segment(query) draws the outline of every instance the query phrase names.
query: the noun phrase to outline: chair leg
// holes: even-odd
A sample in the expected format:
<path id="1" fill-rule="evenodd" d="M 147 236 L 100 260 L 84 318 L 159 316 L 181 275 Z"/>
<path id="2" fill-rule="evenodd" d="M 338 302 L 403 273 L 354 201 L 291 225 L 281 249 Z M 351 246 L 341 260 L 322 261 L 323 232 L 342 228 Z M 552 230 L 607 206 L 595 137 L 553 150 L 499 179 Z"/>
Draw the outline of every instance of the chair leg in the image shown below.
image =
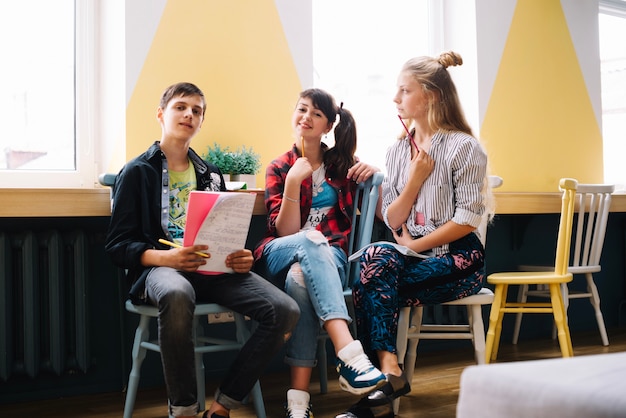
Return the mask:
<path id="1" fill-rule="evenodd" d="M 251 325 L 252 330 L 250 330 L 244 316 L 235 312 L 234 315 L 236 331 L 236 340 L 240 343 L 245 343 L 257 325 L 254 321 Z M 255 411 L 258 418 L 266 418 L 266 414 L 259 380 L 258 379 L 248 396 L 249 399 L 251 397 L 254 404 Z"/>
<path id="2" fill-rule="evenodd" d="M 569 307 L 569 293 L 568 284 L 566 283 L 561 283 L 560 287 L 561 291 L 561 295 L 563 302 L 565 317 L 565 322 L 568 323 L 568 319 L 567 315 Z M 556 322 L 553 322 L 552 333 L 552 339 L 555 340 L 557 339 L 557 329 Z"/>
<path id="3" fill-rule="evenodd" d="M 405 376 L 409 382 L 412 382 L 416 363 L 417 349 L 419 342 L 419 334 L 420 334 L 423 317 L 423 306 L 412 307 L 411 321 L 410 324 L 411 333 L 415 336 L 408 336 L 408 348 L 405 356 L 404 367 Z"/>
<path id="4" fill-rule="evenodd" d="M 205 389 L 205 370 L 203 362 L 203 357 L 201 353 L 195 353 L 195 369 L 196 373 L 197 395 L 197 399 L 199 411 L 203 411 L 206 409 L 205 398 L 206 394 Z"/>
<path id="5" fill-rule="evenodd" d="M 489 322 L 489 326 L 486 339 L 485 358 L 485 363 L 487 364 L 496 359 L 498 350 L 496 338 L 497 330 L 498 326 L 501 326 L 501 322 L 503 317 L 502 309 L 506 299 L 505 285 L 501 284 L 496 284 L 494 292 L 494 299 L 490 313 Z"/>
<path id="6" fill-rule="evenodd" d="M 397 335 L 396 339 L 397 357 L 399 365 L 405 370 L 405 360 L 407 352 L 408 338 L 408 333 L 411 320 L 412 307 L 401 307 L 399 313 Z M 393 402 L 394 415 L 398 415 L 400 399 L 396 398 Z"/>
<path id="7" fill-rule="evenodd" d="M 320 393 L 322 394 L 326 394 L 328 390 L 327 385 L 328 381 L 327 364 L 326 342 L 326 338 L 319 338 L 317 343 L 318 345 L 317 350 L 317 354 L 319 375 Z"/>
<path id="8" fill-rule="evenodd" d="M 505 313 L 504 310 L 506 306 L 509 286 L 508 284 L 502 284 L 502 293 L 501 308 L 499 311 L 497 326 L 495 332 L 495 338 L 493 351 L 494 359 L 496 358 L 501 340 L 501 335 L 504 316 Z"/>
<path id="9" fill-rule="evenodd" d="M 396 343 L 398 362 L 403 367 L 407 348 L 408 331 L 410 322 L 411 312 L 412 307 L 404 307 L 400 309 L 399 314 L 397 335 L 396 339 Z"/>
<path id="10" fill-rule="evenodd" d="M 400 397 L 398 397 L 392 401 L 392 405 L 394 414 L 394 416 L 398 416 L 399 415 Z"/>
<path id="11" fill-rule="evenodd" d="M 485 358 L 486 354 L 485 347 L 485 334 L 482 316 L 482 305 L 467 305 L 469 323 L 472 334 L 472 339 L 475 352 L 475 357 L 477 364 L 485 364 Z"/>
<path id="12" fill-rule="evenodd" d="M 199 411 L 204 411 L 206 408 L 205 395 L 206 397 L 205 386 L 205 370 L 202 353 L 195 352 L 194 360 L 195 362 L 195 367 L 197 391 L 197 399 Z M 194 347 L 198 347 L 198 338 L 204 336 L 204 331 L 198 320 L 198 316 L 194 316 L 192 325 L 194 332 L 193 337 Z"/>
<path id="13" fill-rule="evenodd" d="M 600 305 L 600 300 L 599 293 L 596 286 L 591 273 L 587 273 L 586 276 L 588 286 L 588 290 L 591 294 L 590 301 L 593 307 L 594 307 L 596 319 L 601 336 L 602 342 L 604 346 L 608 346 L 609 342 L 607 333 Z"/>
<path id="14" fill-rule="evenodd" d="M 126 396 L 124 408 L 124 418 L 132 418 L 133 411 L 139 382 L 141 365 L 146 355 L 146 349 L 141 344 L 149 339 L 149 329 L 150 317 L 146 315 L 141 315 L 138 327 L 136 329 L 132 352 L 132 365 L 126 390 Z"/>
<path id="15" fill-rule="evenodd" d="M 266 413 L 264 405 L 264 402 L 259 381 L 257 381 L 253 387 L 250 394 L 254 404 L 254 407 L 257 418 L 266 418 Z"/>
<path id="16" fill-rule="evenodd" d="M 512 344 L 517 344 L 521 327 L 523 313 L 520 312 L 516 314 L 514 329 L 513 331 Z M 528 285 L 524 284 L 519 286 L 517 300 L 518 303 L 525 303 L 527 299 Z"/>
<path id="17" fill-rule="evenodd" d="M 560 286 L 558 283 L 553 283 L 549 285 L 550 291 L 552 307 L 554 318 L 557 328 L 557 333 L 561 350 L 563 357 L 569 357 L 573 356 L 573 350 L 571 342 L 571 337 L 569 333 L 569 328 L 566 319 L 562 296 Z"/>

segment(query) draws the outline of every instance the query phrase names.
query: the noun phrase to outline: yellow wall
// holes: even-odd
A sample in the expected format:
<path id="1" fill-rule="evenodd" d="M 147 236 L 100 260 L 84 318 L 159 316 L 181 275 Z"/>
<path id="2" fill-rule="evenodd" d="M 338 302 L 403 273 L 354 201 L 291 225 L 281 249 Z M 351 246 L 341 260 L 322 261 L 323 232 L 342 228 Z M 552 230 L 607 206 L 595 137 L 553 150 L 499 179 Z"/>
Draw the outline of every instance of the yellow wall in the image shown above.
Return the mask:
<path id="1" fill-rule="evenodd" d="M 233 148 L 246 144 L 262 155 L 262 169 L 257 178 L 257 184 L 264 185 L 264 169 L 271 159 L 289 149 L 293 142 L 290 117 L 301 87 L 275 5 L 273 0 L 258 0 L 245 2 L 246 8 L 238 1 L 204 0 L 168 0 L 127 107 L 126 150 L 127 160 L 141 153 L 155 140 L 160 138 L 160 127 L 156 119 L 156 111 L 161 93 L 168 85 L 181 81 L 189 81 L 199 86 L 205 94 L 207 101 L 206 117 L 202 129 L 192 142 L 192 148 L 201 154 L 215 142 Z"/>
<path id="2" fill-rule="evenodd" d="M 578 56 L 570 29 L 581 30 L 567 20 L 563 6 L 578 7 L 573 1 L 545 0 L 514 0 L 515 6 L 480 133 L 488 151 L 491 171 L 505 179 L 501 191 L 556 191 L 561 177 L 572 177 L 583 183 L 601 183 L 603 179 L 603 155 L 601 131 L 590 96 L 599 92 L 589 91 L 581 67 L 584 60 L 599 59 L 595 56 Z M 597 15 L 585 16 L 585 19 L 597 19 Z"/>
<path id="3" fill-rule="evenodd" d="M 206 93 L 208 104 L 205 124 L 191 146 L 201 154 L 214 142 L 233 148 L 246 144 L 262 155 L 262 170 L 257 176 L 257 185 L 264 186 L 264 169 L 271 159 L 287 150 L 293 142 L 290 118 L 299 91 L 309 86 L 297 69 L 313 67 L 302 58 L 312 56 L 312 47 L 305 38 L 310 37 L 311 2 L 293 3 L 288 0 L 144 0 L 143 7 L 135 7 L 132 25 L 126 28 L 128 37 L 148 38 L 145 51 L 126 50 L 126 61 L 138 60 L 136 79 L 127 75 L 129 95 L 126 118 L 125 161 L 137 155 L 161 136 L 155 114 L 161 92 L 167 85 L 180 81 L 191 81 Z M 554 192 L 560 177 L 572 177 L 587 183 L 603 182 L 602 141 L 600 125 L 599 58 L 589 53 L 590 46 L 597 45 L 597 28 L 589 28 L 589 22 L 597 22 L 597 0 L 497 0 L 474 0 L 477 37 L 476 41 L 480 126 L 475 129 L 489 154 L 491 172 L 505 178 L 501 191 Z M 447 19 L 448 32 L 460 26 Z M 140 19 L 153 19 L 148 26 Z M 145 33 L 153 26 L 155 35 Z M 458 8 L 452 7 L 446 13 L 452 14 Z M 289 24 L 286 31 L 281 16 Z M 456 45 L 446 45 L 446 49 L 456 49 Z"/>

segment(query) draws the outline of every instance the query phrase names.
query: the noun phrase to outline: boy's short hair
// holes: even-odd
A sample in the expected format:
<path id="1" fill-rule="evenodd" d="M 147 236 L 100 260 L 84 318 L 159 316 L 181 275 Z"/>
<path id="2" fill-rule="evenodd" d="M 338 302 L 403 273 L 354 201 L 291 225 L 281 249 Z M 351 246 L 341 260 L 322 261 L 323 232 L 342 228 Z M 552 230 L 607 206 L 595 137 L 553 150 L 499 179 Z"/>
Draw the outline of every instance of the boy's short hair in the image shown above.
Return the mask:
<path id="1" fill-rule="evenodd" d="M 202 97 L 203 107 L 203 117 L 206 110 L 206 101 L 203 92 L 195 85 L 191 83 L 185 82 L 181 82 L 169 86 L 163 93 L 159 105 L 163 109 L 165 109 L 170 101 L 175 97 L 182 96 L 189 96 L 196 95 Z"/>

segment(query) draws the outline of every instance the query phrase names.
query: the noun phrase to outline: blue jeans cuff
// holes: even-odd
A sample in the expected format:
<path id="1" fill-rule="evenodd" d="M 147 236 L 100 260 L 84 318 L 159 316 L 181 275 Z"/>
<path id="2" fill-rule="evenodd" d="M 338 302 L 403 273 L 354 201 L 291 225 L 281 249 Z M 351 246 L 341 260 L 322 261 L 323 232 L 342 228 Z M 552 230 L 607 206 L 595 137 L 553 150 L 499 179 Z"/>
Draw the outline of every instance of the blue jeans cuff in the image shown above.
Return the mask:
<path id="1" fill-rule="evenodd" d="M 237 401 L 221 392 L 219 388 L 218 388 L 215 393 L 214 397 L 216 402 L 217 402 L 222 405 L 226 408 L 230 410 L 239 408 L 242 404 L 242 402 L 241 401 Z"/>
<path id="2" fill-rule="evenodd" d="M 286 356 L 285 355 L 284 361 L 287 365 L 295 367 L 307 367 L 312 368 L 316 366 L 317 364 L 317 359 L 306 360 L 300 359 L 296 359 Z"/>

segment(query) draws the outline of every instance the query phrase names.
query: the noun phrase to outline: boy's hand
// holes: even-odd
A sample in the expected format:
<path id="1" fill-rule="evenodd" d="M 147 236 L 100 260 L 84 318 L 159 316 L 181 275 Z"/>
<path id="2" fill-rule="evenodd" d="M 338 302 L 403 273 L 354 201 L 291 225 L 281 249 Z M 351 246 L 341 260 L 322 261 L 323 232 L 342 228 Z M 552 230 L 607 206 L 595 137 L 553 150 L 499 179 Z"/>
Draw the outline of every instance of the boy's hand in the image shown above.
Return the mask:
<path id="1" fill-rule="evenodd" d="M 251 251 L 247 249 L 243 249 L 232 253 L 227 256 L 226 261 L 226 266 L 233 269 L 237 273 L 248 273 L 252 267 L 254 259 Z"/>
<path id="2" fill-rule="evenodd" d="M 181 271 L 190 272 L 194 272 L 202 265 L 206 264 L 206 259 L 210 258 L 210 254 L 205 252 L 209 249 L 207 245 L 195 245 L 181 248 L 174 248 L 167 250 L 157 250 L 161 258 L 159 262 L 154 263 L 154 265 L 171 267 Z M 197 253 L 206 253 L 208 257 L 203 257 Z M 144 253 L 144 256 L 151 251 L 150 249 Z"/>

